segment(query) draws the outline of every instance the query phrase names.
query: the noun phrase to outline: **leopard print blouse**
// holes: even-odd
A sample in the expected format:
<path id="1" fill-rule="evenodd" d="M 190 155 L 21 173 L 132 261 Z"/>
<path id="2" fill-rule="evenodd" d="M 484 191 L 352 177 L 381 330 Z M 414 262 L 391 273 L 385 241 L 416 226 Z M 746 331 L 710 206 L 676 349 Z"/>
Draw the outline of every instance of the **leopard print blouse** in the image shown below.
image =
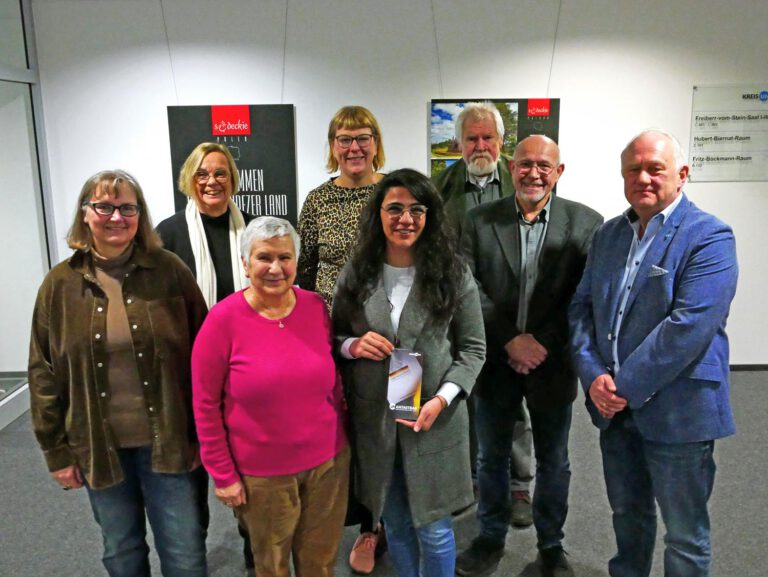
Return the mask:
<path id="1" fill-rule="evenodd" d="M 301 288 L 314 291 L 321 295 L 330 309 L 336 280 L 342 268 L 351 254 L 357 235 L 359 216 L 374 190 L 375 184 L 357 188 L 346 188 L 335 185 L 332 178 L 309 193 L 302 207 L 298 224 L 298 231 L 301 241 L 301 248 L 298 263 L 297 282 Z"/>

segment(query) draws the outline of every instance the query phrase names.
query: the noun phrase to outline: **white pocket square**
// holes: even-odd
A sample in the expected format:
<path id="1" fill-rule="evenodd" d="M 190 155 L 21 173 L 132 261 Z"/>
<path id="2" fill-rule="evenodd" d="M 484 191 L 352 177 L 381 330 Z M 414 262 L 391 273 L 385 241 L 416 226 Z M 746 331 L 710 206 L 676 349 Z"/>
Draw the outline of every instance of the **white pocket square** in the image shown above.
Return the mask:
<path id="1" fill-rule="evenodd" d="M 651 265 L 651 268 L 648 275 L 649 279 L 651 277 L 662 276 L 668 274 L 668 270 L 662 268 L 655 265 Z"/>

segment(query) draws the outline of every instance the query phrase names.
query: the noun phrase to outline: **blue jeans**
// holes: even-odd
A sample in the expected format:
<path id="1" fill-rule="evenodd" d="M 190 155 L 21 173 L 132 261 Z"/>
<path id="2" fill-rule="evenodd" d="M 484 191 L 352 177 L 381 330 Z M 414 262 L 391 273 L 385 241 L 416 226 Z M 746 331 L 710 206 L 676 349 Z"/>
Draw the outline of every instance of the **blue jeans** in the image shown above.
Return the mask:
<path id="1" fill-rule="evenodd" d="M 456 549 L 451 517 L 446 517 L 419 527 L 414 527 L 411 514 L 401 457 L 398 450 L 395 466 L 383 513 L 383 518 L 387 533 L 388 552 L 398 577 L 454 577 Z"/>
<path id="2" fill-rule="evenodd" d="M 197 492 L 198 485 L 192 473 L 172 474 L 154 473 L 151 467 L 151 447 L 143 447 L 132 449 L 119 449 L 119 455 L 125 478 L 118 485 L 104 489 L 95 490 L 86 485 L 95 519 L 101 527 L 104 545 L 103 563 L 110 577 L 150 577 L 148 556 L 149 548 L 146 542 L 146 517 L 150 522 L 164 577 L 205 577 L 207 573 L 205 541 Z"/>
<path id="3" fill-rule="evenodd" d="M 656 533 L 656 501 L 668 532 L 665 537 L 664 574 L 669 577 L 708 577 L 711 556 L 710 539 L 710 527 L 707 504 L 712 491 L 716 467 L 713 459 L 714 441 L 670 444 L 652 442 L 641 438 L 629 410 L 616 415 L 611 424 L 600 436 L 604 472 L 618 550 L 609 563 L 609 572 L 612 577 L 646 577 L 650 574 Z"/>
<path id="4" fill-rule="evenodd" d="M 533 518 L 537 533 L 538 549 L 544 549 L 561 546 L 564 535 L 563 530 L 568 508 L 568 497 L 571 473 L 568 455 L 568 440 L 571 422 L 572 408 L 571 403 L 543 410 L 529 407 L 536 464 L 536 481 L 532 504 Z M 522 394 L 509 405 L 481 397 L 476 398 L 476 429 L 479 443 L 478 470 L 479 499 L 478 506 L 478 518 L 480 525 L 480 535 L 487 541 L 503 545 L 508 531 L 511 509 L 509 472 L 510 454 L 517 411 L 522 398 Z"/>

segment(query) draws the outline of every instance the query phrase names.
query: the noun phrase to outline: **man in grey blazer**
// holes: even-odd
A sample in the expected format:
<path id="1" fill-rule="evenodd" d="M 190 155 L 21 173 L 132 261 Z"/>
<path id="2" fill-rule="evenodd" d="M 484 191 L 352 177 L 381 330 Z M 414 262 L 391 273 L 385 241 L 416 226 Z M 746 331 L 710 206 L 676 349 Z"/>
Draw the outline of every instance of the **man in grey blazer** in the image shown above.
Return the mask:
<path id="1" fill-rule="evenodd" d="M 536 463 L 536 484 L 532 507 L 539 554 L 534 564 L 543 577 L 573 575 L 562 547 L 570 478 L 568 443 L 572 403 L 576 396 L 576 378 L 568 353 L 567 308 L 582 274 L 590 241 L 603 219 L 597 212 L 583 205 L 554 196 L 552 190 L 564 170 L 556 143 L 543 135 L 533 135 L 519 142 L 510 166 L 516 195 L 480 206 L 469 211 L 462 232 L 462 247 L 478 284 L 487 336 L 487 359 L 476 386 L 476 422 L 479 444 L 478 482 L 480 490 L 478 508 L 480 534 L 457 559 L 458 575 L 484 575 L 497 564 L 503 553 L 510 512 L 508 466 L 514 414 L 524 397 L 527 401 L 532 423 Z"/>
<path id="2" fill-rule="evenodd" d="M 514 196 L 515 192 L 508 164 L 509 160 L 500 153 L 504 142 L 505 129 L 500 112 L 492 102 L 467 102 L 455 120 L 455 138 L 463 157 L 432 179 L 443 199 L 447 218 L 458 234 L 467 212 L 473 207 L 506 197 Z M 512 522 L 515 526 L 526 527 L 532 524 L 530 485 L 533 478 L 532 455 L 532 437 L 529 417 L 526 406 L 522 403 L 517 413 L 511 454 L 510 487 L 512 498 Z M 471 396 L 467 401 L 470 412 L 470 443 L 473 477 L 476 477 L 477 446 L 473 416 L 474 400 Z"/>
<path id="3" fill-rule="evenodd" d="M 711 554 L 708 503 L 715 477 L 714 442 L 735 432 L 729 389 L 729 346 L 725 328 L 731 302 L 735 294 L 738 272 L 734 235 L 730 227 L 693 204 L 682 191 L 689 171 L 680 144 L 671 134 L 661 130 L 648 130 L 633 138 L 621 154 L 621 169 L 629 210 L 607 222 L 595 236 L 583 277 L 570 306 L 570 319 L 573 356 L 593 422 L 599 429 L 607 494 L 612 509 L 617 551 L 607 566 L 612 577 L 646 577 L 650 574 L 656 538 L 656 503 L 665 522 L 664 576 L 672 577 L 708 577 Z"/>

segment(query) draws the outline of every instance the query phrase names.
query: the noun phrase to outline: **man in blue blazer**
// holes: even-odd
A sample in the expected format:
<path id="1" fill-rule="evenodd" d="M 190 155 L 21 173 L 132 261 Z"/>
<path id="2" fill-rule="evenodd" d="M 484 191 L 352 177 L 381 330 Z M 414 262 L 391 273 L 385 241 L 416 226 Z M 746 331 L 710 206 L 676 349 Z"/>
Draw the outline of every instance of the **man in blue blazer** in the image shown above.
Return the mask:
<path id="1" fill-rule="evenodd" d="M 714 440 L 735 433 L 729 398 L 729 353 L 725 325 L 738 280 L 735 244 L 732 228 L 696 207 L 682 192 L 688 171 L 681 147 L 673 136 L 661 130 L 648 130 L 635 137 L 622 152 L 621 161 L 625 195 L 632 208 L 606 223 L 595 235 L 586 268 L 569 309 L 572 354 L 594 424 L 599 427 L 605 477 L 618 551 L 608 564 L 611 577 L 649 576 L 656 533 L 656 506 L 657 502 L 666 526 L 665 577 L 709 576 L 711 552 L 707 503 L 714 484 Z"/>

